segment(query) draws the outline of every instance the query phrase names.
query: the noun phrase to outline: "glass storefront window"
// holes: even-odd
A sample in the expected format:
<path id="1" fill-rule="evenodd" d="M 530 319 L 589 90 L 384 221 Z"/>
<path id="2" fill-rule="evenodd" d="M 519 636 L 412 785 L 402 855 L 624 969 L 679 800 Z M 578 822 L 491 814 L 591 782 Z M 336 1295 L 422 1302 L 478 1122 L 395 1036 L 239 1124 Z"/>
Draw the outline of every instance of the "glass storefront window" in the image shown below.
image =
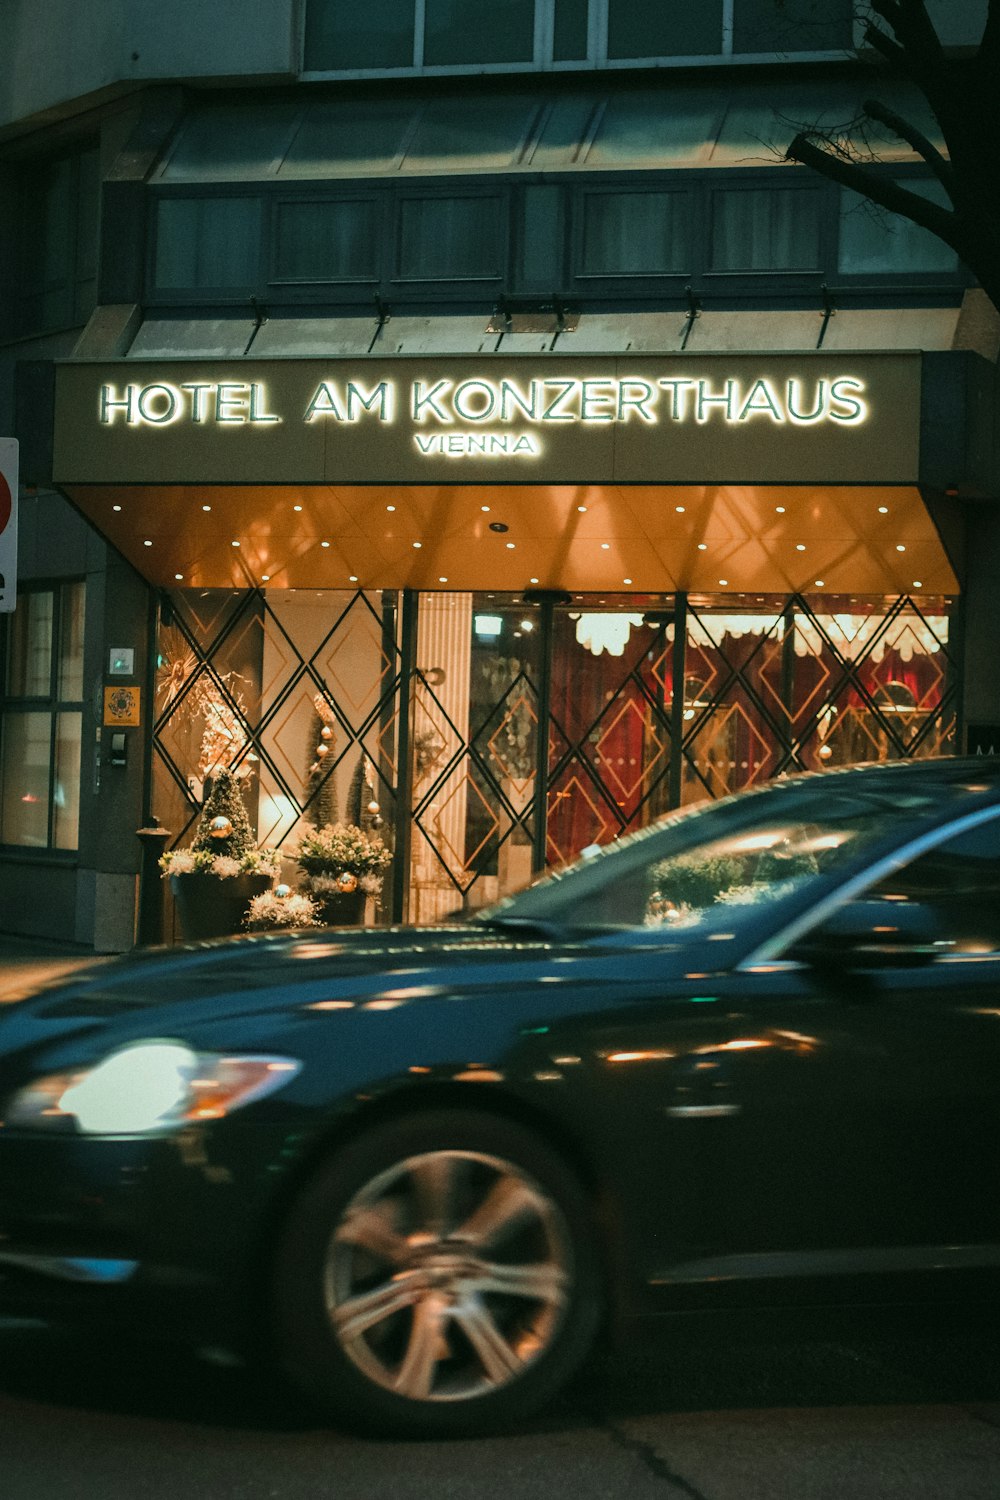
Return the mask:
<path id="1" fill-rule="evenodd" d="M 957 688 L 948 645 L 949 599 L 765 596 L 579 595 L 566 602 L 499 593 L 270 590 L 185 590 L 172 595 L 172 622 L 161 628 L 156 706 L 154 808 L 160 820 L 186 845 L 213 770 L 223 763 L 235 772 L 258 840 L 283 852 L 282 879 L 302 888 L 293 853 L 305 828 L 344 820 L 379 836 L 393 854 L 381 891 L 367 902 L 367 923 L 402 919 L 432 923 L 491 903 L 529 883 L 542 867 L 564 865 L 586 848 L 648 824 L 674 806 L 715 798 L 786 772 L 871 760 L 942 754 L 953 748 Z M 71 760 L 76 724 L 59 725 Z"/>
<path id="2" fill-rule="evenodd" d="M 50 587 L 24 589 L 7 628 L 0 745 L 0 843 L 26 848 L 73 850 L 78 844 L 82 741 L 83 647 L 85 585 L 74 582 Z"/>

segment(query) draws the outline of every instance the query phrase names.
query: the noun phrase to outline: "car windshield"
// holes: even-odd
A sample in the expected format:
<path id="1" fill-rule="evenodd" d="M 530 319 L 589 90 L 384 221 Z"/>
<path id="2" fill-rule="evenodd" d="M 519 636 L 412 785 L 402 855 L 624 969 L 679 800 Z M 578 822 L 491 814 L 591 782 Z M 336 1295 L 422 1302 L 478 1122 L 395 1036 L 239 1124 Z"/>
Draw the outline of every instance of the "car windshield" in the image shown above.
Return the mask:
<path id="1" fill-rule="evenodd" d="M 685 811 L 582 860 L 484 914 L 485 921 L 585 932 L 648 929 L 651 934 L 674 930 L 680 938 L 756 921 L 764 906 L 803 894 L 865 862 L 882 845 L 889 846 L 945 811 L 959 792 L 968 799 L 969 788 L 933 782 L 817 776 L 775 783 L 759 793 L 745 794 Z"/>

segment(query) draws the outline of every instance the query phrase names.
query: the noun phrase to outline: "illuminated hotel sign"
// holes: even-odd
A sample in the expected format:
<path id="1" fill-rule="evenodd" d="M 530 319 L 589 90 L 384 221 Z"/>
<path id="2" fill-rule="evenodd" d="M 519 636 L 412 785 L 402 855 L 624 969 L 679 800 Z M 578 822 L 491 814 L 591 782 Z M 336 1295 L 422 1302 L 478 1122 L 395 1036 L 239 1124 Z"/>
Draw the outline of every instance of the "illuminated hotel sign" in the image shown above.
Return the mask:
<path id="1" fill-rule="evenodd" d="M 528 380 L 473 378 L 376 382 L 321 380 L 310 394 L 304 410 L 293 415 L 301 422 L 393 424 L 404 409 L 415 429 L 411 437 L 417 452 L 425 456 L 537 456 L 541 451 L 541 435 L 549 424 L 726 422 L 735 425 L 761 419 L 775 424 L 860 423 L 869 415 L 865 381 L 854 376 L 776 381 L 760 375 L 748 383 L 731 377 L 721 381 L 673 375 L 649 379 L 642 377 L 545 378 Z M 284 422 L 263 382 L 162 381 L 100 385 L 97 420 L 103 425 L 162 427 L 184 420 L 193 425 L 266 425 Z"/>
<path id="2" fill-rule="evenodd" d="M 56 478 L 67 483 L 164 482 L 425 482 L 434 474 L 496 481 L 509 463 L 511 475 L 533 482 L 767 481 L 912 479 L 919 447 L 919 355 L 830 355 L 818 351 L 799 355 L 608 358 L 475 358 L 173 362 L 65 363 L 57 369 Z"/>

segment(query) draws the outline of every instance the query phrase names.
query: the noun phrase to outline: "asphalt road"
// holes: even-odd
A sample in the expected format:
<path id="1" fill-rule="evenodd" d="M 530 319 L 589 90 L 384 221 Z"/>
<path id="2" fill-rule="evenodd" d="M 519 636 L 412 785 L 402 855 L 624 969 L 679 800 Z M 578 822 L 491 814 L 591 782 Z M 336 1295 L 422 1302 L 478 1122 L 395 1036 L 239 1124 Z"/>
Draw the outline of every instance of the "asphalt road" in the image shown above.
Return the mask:
<path id="1" fill-rule="evenodd" d="M 997 1500 L 1000 1495 L 1000 1332 L 979 1308 L 964 1311 L 726 1316 L 673 1323 L 666 1338 L 596 1364 L 565 1399 L 523 1430 L 509 1436 L 448 1444 L 363 1441 L 318 1421 L 281 1387 L 244 1371 L 210 1367 L 181 1352 L 112 1344 L 44 1328 L 0 1323 L 0 1498 L 7 1500 L 296 1500 L 501 1500 L 898 1500 Z"/>

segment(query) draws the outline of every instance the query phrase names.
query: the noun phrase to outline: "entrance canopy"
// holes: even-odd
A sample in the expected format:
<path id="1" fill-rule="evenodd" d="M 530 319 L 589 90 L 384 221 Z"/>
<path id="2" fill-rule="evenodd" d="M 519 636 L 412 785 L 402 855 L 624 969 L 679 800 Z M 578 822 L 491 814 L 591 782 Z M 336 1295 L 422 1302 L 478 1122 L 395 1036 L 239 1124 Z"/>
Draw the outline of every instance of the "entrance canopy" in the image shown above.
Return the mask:
<path id="1" fill-rule="evenodd" d="M 615 355 L 587 359 L 479 357 L 64 363 L 57 368 L 53 478 L 142 574 L 161 587 L 216 587 L 525 589 L 874 594 L 954 593 L 956 579 L 920 494 L 924 397 L 919 354 L 837 354 L 820 351 L 707 356 Z"/>
<path id="2" fill-rule="evenodd" d="M 916 486 L 633 485 L 422 485 L 405 486 L 69 485 L 65 491 L 142 575 L 159 587 L 390 588 L 515 591 L 534 586 L 580 591 L 734 591 L 860 594 L 956 593 L 958 582 Z"/>

